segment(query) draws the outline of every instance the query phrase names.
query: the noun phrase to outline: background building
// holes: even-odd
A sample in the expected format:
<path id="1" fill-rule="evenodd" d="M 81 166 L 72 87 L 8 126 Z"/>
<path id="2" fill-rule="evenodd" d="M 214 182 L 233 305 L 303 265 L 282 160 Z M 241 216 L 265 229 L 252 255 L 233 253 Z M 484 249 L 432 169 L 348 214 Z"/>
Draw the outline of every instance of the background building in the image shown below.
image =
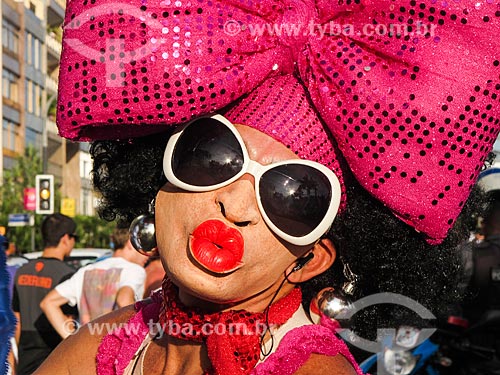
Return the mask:
<path id="1" fill-rule="evenodd" d="M 4 169 L 10 169 L 14 163 L 15 158 L 23 154 L 26 147 L 32 144 L 39 152 L 43 161 L 43 173 L 54 175 L 55 183 L 63 198 L 71 198 L 75 200 L 77 214 L 94 215 L 94 198 L 89 177 L 91 162 L 88 152 L 88 144 L 70 142 L 59 137 L 55 122 L 59 65 L 61 50 L 62 25 L 65 11 L 65 0 L 2 0 L 0 14 L 2 22 L 2 51 L 0 59 L 2 70 L 2 95 L 0 99 L 0 116 L 2 120 L 0 174 L 0 181 Z"/>

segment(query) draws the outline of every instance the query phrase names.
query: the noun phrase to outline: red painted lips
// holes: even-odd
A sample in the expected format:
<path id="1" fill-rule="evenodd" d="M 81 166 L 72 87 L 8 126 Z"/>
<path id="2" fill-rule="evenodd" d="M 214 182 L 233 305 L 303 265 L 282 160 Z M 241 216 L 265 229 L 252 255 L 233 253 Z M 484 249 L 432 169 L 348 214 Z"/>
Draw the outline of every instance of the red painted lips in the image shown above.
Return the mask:
<path id="1" fill-rule="evenodd" d="M 233 228 L 229 227 L 219 220 L 207 220 L 199 225 L 193 232 L 190 238 L 190 250 L 192 255 L 198 263 L 208 270 L 217 273 L 228 273 L 238 268 L 242 265 L 241 260 L 243 256 L 244 248 L 244 241 L 240 232 Z"/>

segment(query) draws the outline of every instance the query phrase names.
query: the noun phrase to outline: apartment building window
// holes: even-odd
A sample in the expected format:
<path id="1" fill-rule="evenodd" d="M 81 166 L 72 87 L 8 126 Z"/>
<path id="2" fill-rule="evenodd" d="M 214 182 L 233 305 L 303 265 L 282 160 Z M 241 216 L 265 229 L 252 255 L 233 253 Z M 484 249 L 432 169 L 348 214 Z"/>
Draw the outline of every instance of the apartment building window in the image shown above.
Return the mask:
<path id="1" fill-rule="evenodd" d="M 2 19 L 2 46 L 11 52 L 18 54 L 19 50 L 19 38 L 18 31 L 15 25 L 14 25 L 5 19 Z"/>
<path id="2" fill-rule="evenodd" d="M 41 106 L 42 94 L 43 88 L 27 78 L 26 83 L 25 98 L 26 108 L 27 112 L 31 113 L 37 116 L 41 116 Z"/>
<path id="3" fill-rule="evenodd" d="M 40 39 L 36 38 L 35 47 L 36 52 L 35 56 L 36 56 L 35 64 L 35 68 L 42 70 L 42 42 Z"/>
<path id="4" fill-rule="evenodd" d="M 34 91 L 33 96 L 34 94 L 34 114 L 38 116 L 41 116 L 41 109 L 42 93 L 42 89 L 40 85 L 34 84 L 33 87 L 34 87 Z"/>
<path id="5" fill-rule="evenodd" d="M 34 99 L 32 93 L 33 87 L 33 83 L 32 81 L 27 79 L 26 81 L 25 90 L 25 104 L 27 112 L 32 113 L 33 113 L 33 103 Z"/>
<path id="6" fill-rule="evenodd" d="M 18 85 L 19 77 L 12 72 L 4 68 L 2 71 L 2 93 L 3 97 L 16 103 L 20 102 L 19 101 L 19 96 Z"/>
<path id="7" fill-rule="evenodd" d="M 40 70 L 42 66 L 42 45 L 41 41 L 32 34 L 26 31 L 25 60 L 27 64 L 32 65 L 37 69 Z"/>
<path id="8" fill-rule="evenodd" d="M 41 133 L 39 133 L 30 128 L 26 127 L 25 134 L 25 142 L 26 146 L 31 145 L 36 149 L 37 149 L 41 150 L 42 146 L 42 138 Z"/>
<path id="9" fill-rule="evenodd" d="M 82 191 L 82 205 L 81 210 L 83 215 L 90 215 L 91 213 L 89 208 L 90 200 L 90 192 L 86 189 Z"/>
<path id="10" fill-rule="evenodd" d="M 32 64 L 32 51 L 30 45 L 31 47 L 33 37 L 31 33 L 27 32 L 26 31 L 25 38 L 25 42 L 26 40 L 25 47 L 25 62 L 30 65 Z"/>
<path id="11" fill-rule="evenodd" d="M 82 163 L 82 178 L 90 179 L 91 171 L 92 167 L 92 163 L 89 161 L 84 160 Z"/>
<path id="12" fill-rule="evenodd" d="M 41 51 L 41 47 L 42 45 L 39 39 L 37 38 L 33 38 L 34 40 L 34 49 L 33 60 L 35 69 L 41 70 L 41 55 L 42 55 Z"/>
<path id="13" fill-rule="evenodd" d="M 4 118 L 3 121 L 3 148 L 8 149 L 14 151 L 16 151 L 16 140 L 19 135 L 19 130 L 20 126 L 19 125 Z"/>

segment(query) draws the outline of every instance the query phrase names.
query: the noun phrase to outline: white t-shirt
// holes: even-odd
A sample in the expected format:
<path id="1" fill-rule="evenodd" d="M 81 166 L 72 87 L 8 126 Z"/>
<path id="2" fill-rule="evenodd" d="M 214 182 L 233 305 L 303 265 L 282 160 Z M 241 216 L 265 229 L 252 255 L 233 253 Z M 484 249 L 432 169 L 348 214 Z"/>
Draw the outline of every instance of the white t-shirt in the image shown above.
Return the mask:
<path id="1" fill-rule="evenodd" d="M 86 266 L 81 268 L 69 279 L 56 286 L 57 292 L 69 301 L 68 304 L 72 306 L 78 305 L 80 321 L 83 324 L 102 315 L 112 311 L 117 307 L 115 304 L 117 293 L 123 287 L 128 286 L 133 289 L 136 300 L 142 298 L 144 291 L 144 286 L 146 275 L 144 268 L 121 257 L 111 257 Z"/>

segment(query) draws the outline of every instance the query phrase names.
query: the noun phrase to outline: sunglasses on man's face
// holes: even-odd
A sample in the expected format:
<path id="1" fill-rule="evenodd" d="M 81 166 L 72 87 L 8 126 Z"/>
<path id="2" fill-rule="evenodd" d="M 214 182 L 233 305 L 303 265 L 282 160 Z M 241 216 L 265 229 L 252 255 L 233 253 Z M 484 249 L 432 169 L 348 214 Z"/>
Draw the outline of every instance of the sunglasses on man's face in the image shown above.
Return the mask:
<path id="1" fill-rule="evenodd" d="M 306 245 L 313 243 L 328 231 L 337 213 L 341 194 L 340 184 L 334 173 L 324 165 L 311 161 L 295 159 L 264 165 L 250 159 L 242 138 L 232 123 L 221 115 L 196 119 L 177 130 L 171 137 L 166 147 L 163 162 L 164 172 L 168 181 L 177 187 L 187 191 L 198 192 L 210 191 L 229 185 L 247 173 L 255 177 L 255 191 L 260 212 L 268 227 L 278 236 L 291 244 Z"/>

